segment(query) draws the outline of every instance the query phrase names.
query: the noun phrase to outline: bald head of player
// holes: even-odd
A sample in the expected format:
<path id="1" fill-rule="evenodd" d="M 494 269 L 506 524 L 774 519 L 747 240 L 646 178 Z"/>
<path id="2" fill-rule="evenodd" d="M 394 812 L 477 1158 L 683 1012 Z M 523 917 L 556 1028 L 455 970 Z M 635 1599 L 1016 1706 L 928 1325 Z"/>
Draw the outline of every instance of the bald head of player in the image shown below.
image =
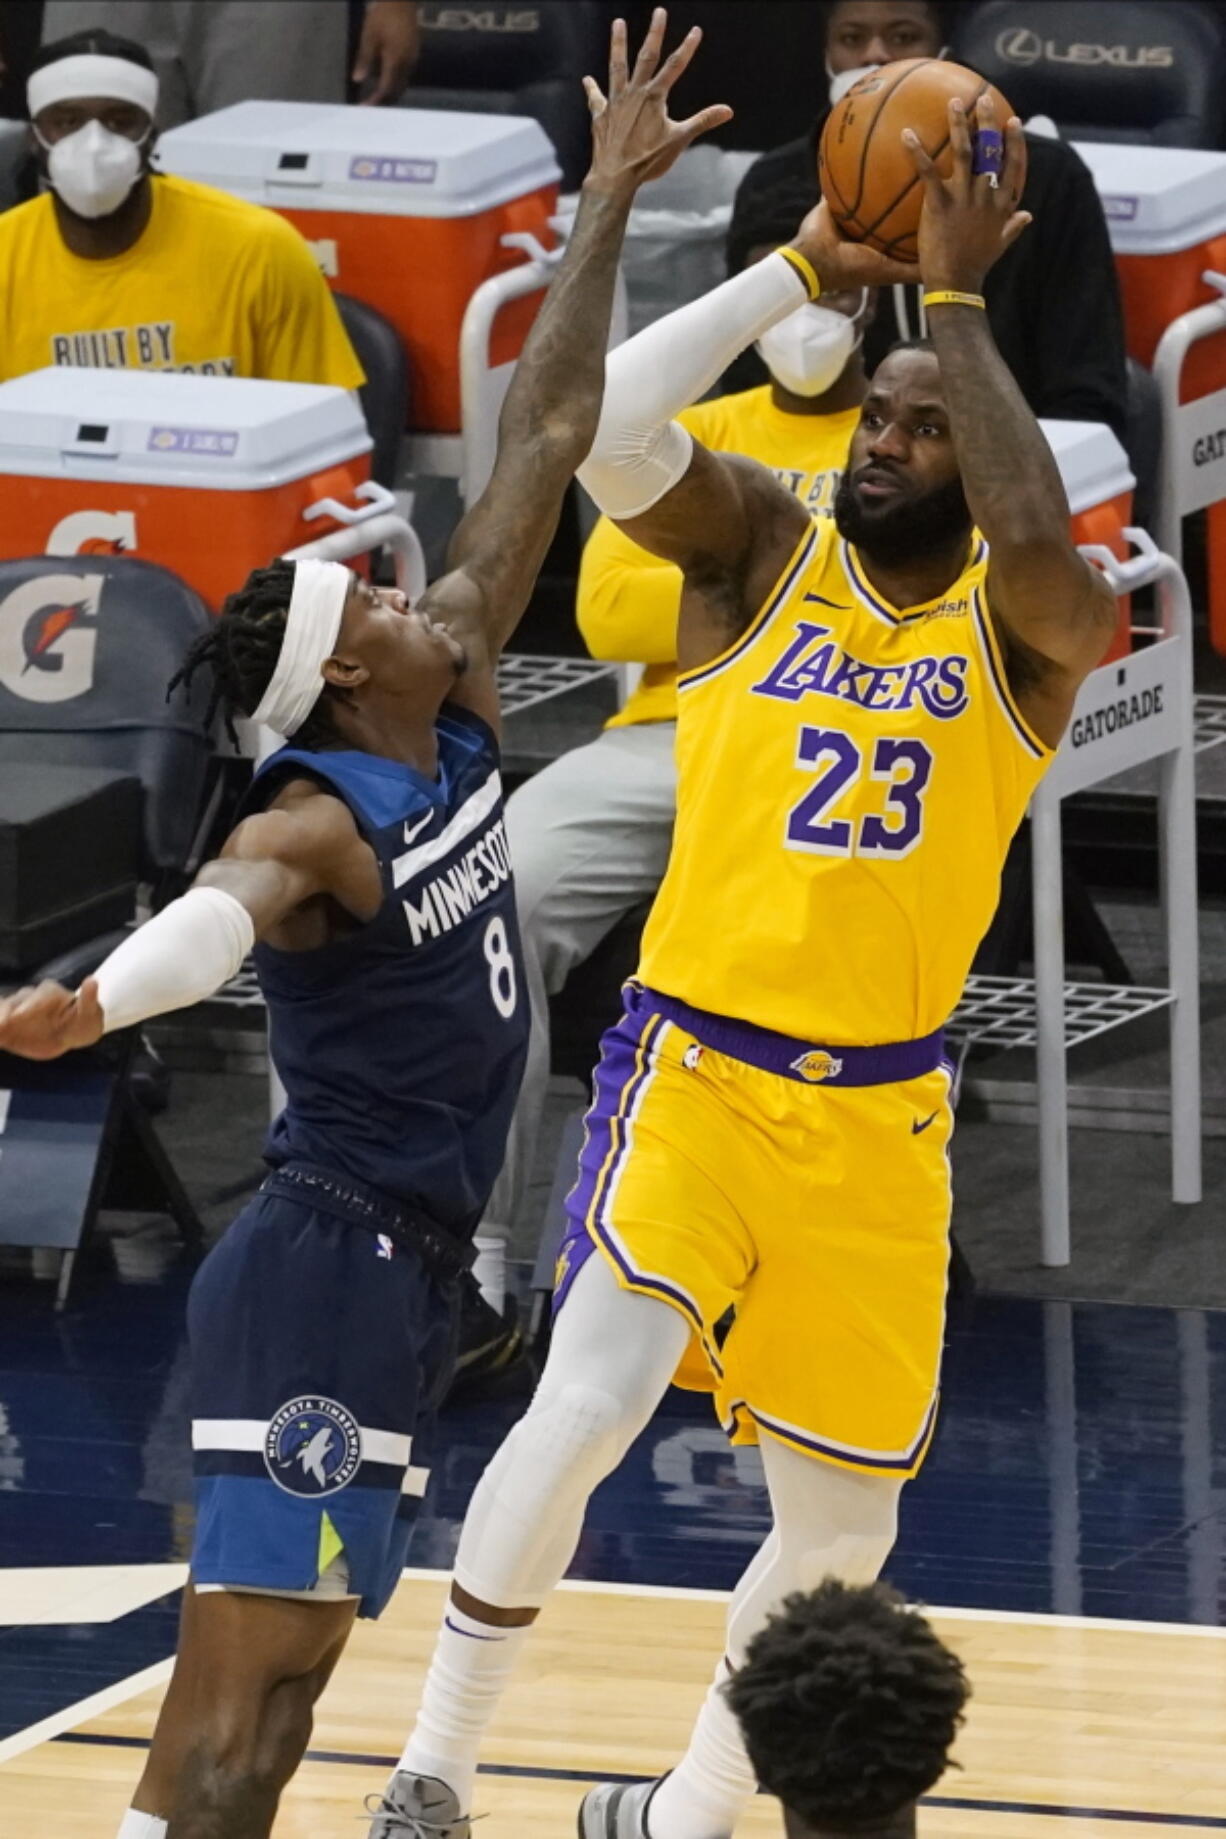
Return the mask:
<path id="1" fill-rule="evenodd" d="M 469 665 L 464 647 L 448 628 L 411 604 L 400 589 L 373 586 L 353 572 L 328 563 L 332 576 L 324 585 L 338 600 L 339 618 L 320 640 L 310 634 L 318 654 L 305 661 L 317 684 L 310 712 L 292 728 L 295 746 L 311 749 L 348 748 L 395 758 L 412 749 L 413 734 L 428 732 L 450 690 Z M 291 606 L 301 598 L 300 563 L 280 560 L 252 571 L 242 589 L 229 597 L 212 629 L 196 642 L 175 682 L 189 682 L 198 666 L 207 663 L 213 671 L 214 688 L 208 721 L 220 710 L 232 732 L 235 718 L 255 716 L 265 702 L 276 672 L 284 675 L 287 630 Z"/>
<path id="2" fill-rule="evenodd" d="M 853 1588 L 830 1577 L 816 1591 L 791 1595 L 749 1645 L 743 1663 L 725 1689 L 760 1784 L 782 1802 L 787 1839 L 915 1839 L 917 1802 L 943 1775 L 970 1689 L 960 1659 L 941 1642 L 926 1620 L 884 1584 Z"/>
<path id="3" fill-rule="evenodd" d="M 834 500 L 834 517 L 840 533 L 871 560 L 890 570 L 929 559 L 960 564 L 972 529 L 972 518 L 963 489 L 937 357 L 926 339 L 895 346 L 874 372 L 849 449 L 848 464 Z"/>

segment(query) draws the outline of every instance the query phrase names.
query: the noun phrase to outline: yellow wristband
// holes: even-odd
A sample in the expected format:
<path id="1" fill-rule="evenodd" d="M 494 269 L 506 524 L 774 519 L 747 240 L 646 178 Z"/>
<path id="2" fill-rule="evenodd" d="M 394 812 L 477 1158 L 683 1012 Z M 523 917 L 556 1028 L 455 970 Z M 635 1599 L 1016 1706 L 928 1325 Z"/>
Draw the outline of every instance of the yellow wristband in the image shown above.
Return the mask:
<path id="1" fill-rule="evenodd" d="M 805 284 L 811 302 L 817 300 L 821 293 L 821 283 L 816 271 L 808 259 L 795 249 L 789 246 L 781 246 L 778 251 L 793 268 Z"/>
<path id="2" fill-rule="evenodd" d="M 949 290 L 935 290 L 926 292 L 922 296 L 922 305 L 926 309 L 933 305 L 954 304 L 973 307 L 986 310 L 986 302 L 983 295 Z"/>

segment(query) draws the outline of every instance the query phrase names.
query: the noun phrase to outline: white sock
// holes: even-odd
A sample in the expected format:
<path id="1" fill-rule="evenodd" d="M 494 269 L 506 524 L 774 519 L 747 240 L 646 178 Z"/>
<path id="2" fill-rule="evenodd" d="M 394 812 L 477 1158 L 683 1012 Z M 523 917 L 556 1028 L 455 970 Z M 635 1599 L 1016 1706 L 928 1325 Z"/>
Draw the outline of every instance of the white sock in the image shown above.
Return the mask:
<path id="1" fill-rule="evenodd" d="M 165 1819 L 140 1812 L 133 1808 L 129 1808 L 123 1817 L 116 1839 L 166 1839 L 169 1824 Z"/>
<path id="2" fill-rule="evenodd" d="M 486 1624 L 464 1614 L 449 1602 L 426 1679 L 416 1723 L 397 1768 L 444 1781 L 456 1793 L 462 1812 L 469 1813 L 481 1742 L 501 1698 L 531 1627 L 501 1628 Z"/>
<path id="3" fill-rule="evenodd" d="M 720 1664 L 697 1719 L 685 1757 L 655 1792 L 648 1815 L 650 1839 L 728 1839 L 741 1813 L 756 1792 L 757 1782 L 735 1719 L 723 1695 L 722 1687 L 730 1676 L 726 1658 Z"/>
<path id="4" fill-rule="evenodd" d="M 506 1257 L 507 1249 L 504 1237 L 478 1233 L 473 1240 L 477 1255 L 473 1267 L 473 1275 L 485 1300 L 501 1314 L 504 1308 L 507 1288 Z"/>

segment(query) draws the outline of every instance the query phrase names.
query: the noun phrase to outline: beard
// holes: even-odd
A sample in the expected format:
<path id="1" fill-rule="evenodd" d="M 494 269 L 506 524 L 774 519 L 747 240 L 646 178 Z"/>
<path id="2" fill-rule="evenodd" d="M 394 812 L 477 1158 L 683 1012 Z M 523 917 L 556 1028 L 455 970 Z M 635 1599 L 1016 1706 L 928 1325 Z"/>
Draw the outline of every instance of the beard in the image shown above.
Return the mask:
<path id="1" fill-rule="evenodd" d="M 919 495 L 903 497 L 879 510 L 866 510 L 855 494 L 850 473 L 844 474 L 836 491 L 832 510 L 838 532 L 854 547 L 885 568 L 900 567 L 952 545 L 961 535 L 969 539 L 973 523 L 960 476 Z"/>

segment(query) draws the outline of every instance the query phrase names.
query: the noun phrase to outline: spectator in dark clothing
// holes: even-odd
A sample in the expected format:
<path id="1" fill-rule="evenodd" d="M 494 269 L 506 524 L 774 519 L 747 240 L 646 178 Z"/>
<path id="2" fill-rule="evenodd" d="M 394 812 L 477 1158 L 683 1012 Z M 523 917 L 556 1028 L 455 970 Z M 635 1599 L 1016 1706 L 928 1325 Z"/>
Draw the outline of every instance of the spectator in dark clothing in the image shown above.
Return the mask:
<path id="1" fill-rule="evenodd" d="M 984 290 L 993 334 L 1031 409 L 1037 416 L 1103 422 L 1124 439 L 1127 395 L 1123 323 L 1115 268 L 1102 208 L 1088 169 L 1069 144 L 1034 133 L 1027 133 L 1028 170 L 1022 202 L 1035 221 L 989 272 Z M 825 74 L 836 97 L 849 87 L 848 76 L 906 57 L 944 55 L 949 9 L 925 0 L 835 0 L 828 13 Z M 817 144 L 831 103 L 825 98 L 809 135 L 765 154 L 749 168 L 738 191 L 729 232 L 729 273 L 743 266 L 746 223 L 755 220 L 759 196 L 788 182 L 803 185 L 817 201 Z M 899 289 L 883 300 L 863 346 L 870 371 L 895 339 L 915 335 L 919 329 L 918 289 Z M 727 378 L 730 387 L 748 387 L 761 378 L 738 369 Z"/>

